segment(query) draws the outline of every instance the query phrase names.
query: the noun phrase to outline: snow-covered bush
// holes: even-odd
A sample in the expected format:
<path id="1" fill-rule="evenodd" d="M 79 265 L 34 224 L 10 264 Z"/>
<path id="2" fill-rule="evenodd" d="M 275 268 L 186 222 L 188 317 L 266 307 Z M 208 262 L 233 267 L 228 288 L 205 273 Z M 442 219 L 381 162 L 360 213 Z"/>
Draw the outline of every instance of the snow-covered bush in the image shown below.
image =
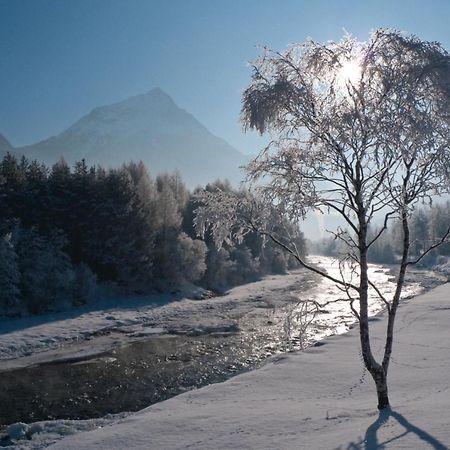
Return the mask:
<path id="1" fill-rule="evenodd" d="M 191 239 L 186 233 L 182 232 L 177 239 L 177 264 L 180 277 L 187 281 L 194 282 L 199 280 L 204 275 L 206 268 L 205 260 L 207 249 L 206 245 L 203 241 L 196 239 Z"/>

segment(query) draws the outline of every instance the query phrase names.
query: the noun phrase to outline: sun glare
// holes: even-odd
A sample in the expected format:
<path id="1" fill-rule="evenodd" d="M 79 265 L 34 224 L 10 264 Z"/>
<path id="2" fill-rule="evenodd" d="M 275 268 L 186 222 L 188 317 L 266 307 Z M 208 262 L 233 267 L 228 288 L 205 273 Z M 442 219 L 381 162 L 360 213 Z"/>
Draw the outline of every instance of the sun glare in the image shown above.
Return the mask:
<path id="1" fill-rule="evenodd" d="M 348 83 L 355 85 L 359 82 L 361 75 L 362 68 L 358 61 L 354 60 L 347 60 L 342 66 L 339 70 L 338 75 L 338 82 L 344 87 Z"/>

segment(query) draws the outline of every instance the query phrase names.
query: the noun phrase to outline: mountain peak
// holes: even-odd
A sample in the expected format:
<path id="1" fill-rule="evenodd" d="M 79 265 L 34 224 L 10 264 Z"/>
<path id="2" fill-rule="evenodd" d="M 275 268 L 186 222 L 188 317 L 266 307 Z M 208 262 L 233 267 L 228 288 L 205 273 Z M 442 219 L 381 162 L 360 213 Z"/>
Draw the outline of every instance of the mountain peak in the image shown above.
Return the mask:
<path id="1" fill-rule="evenodd" d="M 152 115 L 166 111 L 181 111 L 171 97 L 160 88 L 155 88 L 145 93 L 130 97 L 121 101 L 107 105 L 94 108 L 88 115 L 81 119 L 98 120 L 104 120 L 106 116 L 110 121 L 115 117 L 121 120 L 126 116 L 138 116 L 142 117 L 146 115 Z"/>
<path id="2" fill-rule="evenodd" d="M 159 97 L 163 97 L 168 98 L 173 101 L 169 94 L 168 94 L 160 88 L 158 87 L 156 87 L 141 95 L 140 96 Z M 139 94 L 138 96 L 135 97 L 139 97 Z"/>
<path id="3" fill-rule="evenodd" d="M 155 102 L 159 104 L 166 103 L 176 107 L 176 105 L 170 95 L 165 92 L 160 88 L 156 87 L 145 93 L 139 95 L 133 96 L 120 102 L 113 104 L 109 106 L 114 106 L 124 104 L 138 104 L 150 102 L 153 103 Z"/>
<path id="4" fill-rule="evenodd" d="M 210 133 L 196 118 L 186 111 L 178 107 L 171 97 L 160 88 L 155 88 L 147 92 L 109 105 L 96 108 L 58 135 L 33 145 L 20 149 L 30 157 L 51 164 L 63 157 L 71 164 L 84 158 L 89 164 L 99 164 L 109 167 L 117 167 L 130 160 L 138 161 L 142 160 L 153 174 L 163 171 L 179 170 L 190 187 L 212 181 L 217 178 L 228 178 L 236 183 L 240 178 L 238 167 L 245 163 L 245 157 L 224 141 Z"/>

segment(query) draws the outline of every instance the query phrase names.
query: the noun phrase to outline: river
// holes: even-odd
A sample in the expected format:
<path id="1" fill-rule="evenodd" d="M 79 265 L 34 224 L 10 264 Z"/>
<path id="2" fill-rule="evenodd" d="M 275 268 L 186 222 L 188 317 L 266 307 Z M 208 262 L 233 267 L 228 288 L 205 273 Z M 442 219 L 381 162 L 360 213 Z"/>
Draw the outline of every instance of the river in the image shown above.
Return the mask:
<path id="1" fill-rule="evenodd" d="M 24 368 L 2 371 L 0 394 L 0 425 L 19 421 L 26 422 L 58 418 L 75 419 L 91 418 L 124 411 L 135 411 L 188 390 L 223 381 L 240 372 L 256 368 L 274 355 L 287 351 L 298 350 L 307 345 L 320 345 L 320 339 L 328 335 L 345 332 L 355 321 L 347 302 L 338 301 L 344 294 L 330 282 L 304 270 L 299 270 L 285 276 L 266 277 L 263 281 L 246 285 L 235 289 L 225 296 L 194 302 L 180 302 L 154 307 L 149 325 L 163 329 L 164 333 L 152 335 L 143 340 L 129 344 L 122 340 L 121 344 L 86 358 L 66 358 L 61 361 L 50 361 Z M 409 274 L 402 298 L 407 299 L 445 280 L 431 272 L 416 270 Z M 392 294 L 395 286 L 388 268 L 371 264 L 370 269 L 371 280 L 379 285 L 384 295 Z M 330 257 L 312 257 L 312 262 L 324 268 L 335 277 L 340 277 L 339 267 Z M 373 316 L 384 308 L 375 292 L 371 292 L 370 312 Z"/>

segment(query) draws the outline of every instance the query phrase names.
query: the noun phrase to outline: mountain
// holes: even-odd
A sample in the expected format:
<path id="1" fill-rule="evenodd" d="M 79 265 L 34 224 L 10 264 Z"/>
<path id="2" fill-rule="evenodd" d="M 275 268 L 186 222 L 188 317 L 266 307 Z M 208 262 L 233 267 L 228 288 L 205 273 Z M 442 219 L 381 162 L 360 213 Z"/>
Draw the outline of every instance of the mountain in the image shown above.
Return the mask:
<path id="1" fill-rule="evenodd" d="M 2 156 L 8 152 L 12 152 L 14 151 L 13 147 L 7 139 L 1 134 L 0 135 L 0 156 Z"/>
<path id="2" fill-rule="evenodd" d="M 24 154 L 29 158 L 52 164 L 62 157 L 71 164 L 84 158 L 91 165 L 100 164 L 106 167 L 119 167 L 123 162 L 143 160 L 152 175 L 165 171 L 179 170 L 183 178 L 190 187 L 201 185 L 219 178 L 227 178 L 234 183 L 238 183 L 242 177 L 239 167 L 246 163 L 247 158 L 222 139 L 213 135 L 188 112 L 178 107 L 170 97 L 160 89 L 156 88 L 145 94 L 133 97 L 115 104 L 96 108 L 60 134 L 35 144 L 15 149 L 16 154 Z"/>

